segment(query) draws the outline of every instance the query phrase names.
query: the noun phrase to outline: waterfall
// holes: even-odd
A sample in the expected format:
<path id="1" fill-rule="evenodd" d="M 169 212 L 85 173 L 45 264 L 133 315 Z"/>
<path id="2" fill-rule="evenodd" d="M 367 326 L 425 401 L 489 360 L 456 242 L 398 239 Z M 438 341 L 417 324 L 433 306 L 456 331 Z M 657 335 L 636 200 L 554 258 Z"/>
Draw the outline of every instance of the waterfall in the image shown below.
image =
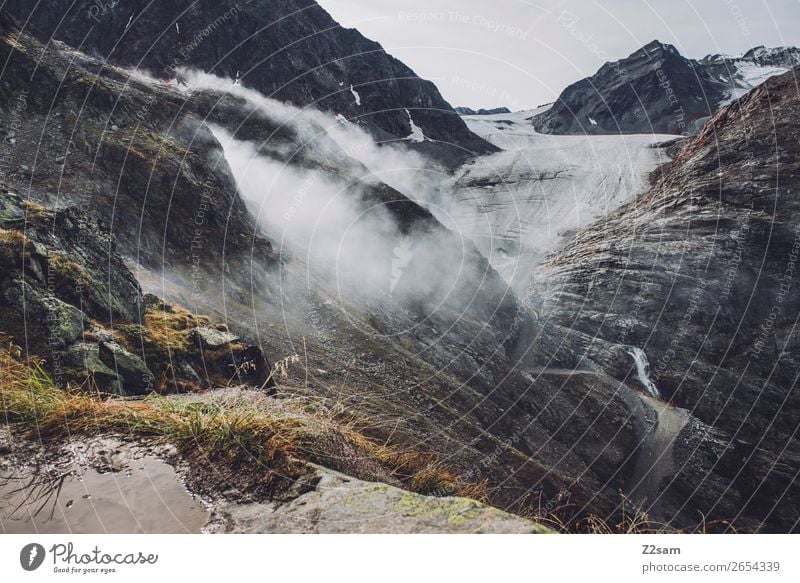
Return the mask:
<path id="1" fill-rule="evenodd" d="M 637 371 L 638 378 L 647 391 L 653 396 L 660 399 L 660 394 L 655 384 L 649 379 L 649 362 L 645 353 L 641 348 L 635 347 L 629 347 L 625 349 L 634 359 Z"/>

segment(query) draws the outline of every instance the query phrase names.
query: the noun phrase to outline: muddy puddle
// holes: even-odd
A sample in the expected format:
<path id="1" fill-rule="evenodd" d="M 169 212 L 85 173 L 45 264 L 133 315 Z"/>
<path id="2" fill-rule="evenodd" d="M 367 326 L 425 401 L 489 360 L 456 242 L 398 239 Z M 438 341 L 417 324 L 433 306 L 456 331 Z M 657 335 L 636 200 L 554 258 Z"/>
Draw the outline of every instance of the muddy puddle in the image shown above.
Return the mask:
<path id="1" fill-rule="evenodd" d="M 41 471 L 16 464 L 6 465 L 0 477 L 0 533 L 74 533 L 199 533 L 208 520 L 209 513 L 200 500 L 187 492 L 173 467 L 156 457 L 149 455 L 134 456 L 124 449 L 106 449 L 91 453 L 92 461 L 101 460 L 102 464 L 72 461 L 62 470 Z"/>

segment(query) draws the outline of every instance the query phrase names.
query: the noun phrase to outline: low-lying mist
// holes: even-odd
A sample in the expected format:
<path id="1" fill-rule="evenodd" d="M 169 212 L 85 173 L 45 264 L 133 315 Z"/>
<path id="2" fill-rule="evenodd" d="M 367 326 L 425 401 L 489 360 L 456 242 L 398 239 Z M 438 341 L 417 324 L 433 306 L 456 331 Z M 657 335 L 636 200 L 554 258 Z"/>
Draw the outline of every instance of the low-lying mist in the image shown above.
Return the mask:
<path id="1" fill-rule="evenodd" d="M 275 240 L 281 255 L 305 261 L 315 273 L 325 275 L 348 287 L 358 284 L 362 291 L 374 295 L 389 291 L 390 265 L 386 258 L 391 256 L 393 247 L 401 245 L 403 236 L 383 207 L 361 208 L 358 203 L 360 197 L 352 195 L 362 186 L 321 170 L 290 165 L 261 155 L 253 143 L 238 140 L 222 127 L 212 126 L 212 131 L 221 144 L 241 195 L 267 234 Z"/>

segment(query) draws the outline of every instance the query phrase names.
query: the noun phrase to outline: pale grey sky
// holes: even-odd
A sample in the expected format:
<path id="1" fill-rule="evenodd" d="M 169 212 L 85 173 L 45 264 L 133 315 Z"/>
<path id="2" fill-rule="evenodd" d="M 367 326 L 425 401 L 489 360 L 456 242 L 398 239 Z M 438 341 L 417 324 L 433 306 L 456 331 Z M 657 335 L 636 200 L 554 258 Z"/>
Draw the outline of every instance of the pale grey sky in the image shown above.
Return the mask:
<path id="1" fill-rule="evenodd" d="M 698 58 L 710 53 L 739 54 L 754 46 L 800 45 L 800 0 L 552 0 L 318 0 L 343 26 L 357 28 L 366 36 L 381 43 L 388 52 L 405 62 L 421 76 L 434 81 L 450 104 L 477 107 L 507 106 L 513 109 L 529 108 L 553 100 L 566 85 L 595 72 L 604 61 L 622 58 L 654 39 L 673 44 L 686 56 Z"/>

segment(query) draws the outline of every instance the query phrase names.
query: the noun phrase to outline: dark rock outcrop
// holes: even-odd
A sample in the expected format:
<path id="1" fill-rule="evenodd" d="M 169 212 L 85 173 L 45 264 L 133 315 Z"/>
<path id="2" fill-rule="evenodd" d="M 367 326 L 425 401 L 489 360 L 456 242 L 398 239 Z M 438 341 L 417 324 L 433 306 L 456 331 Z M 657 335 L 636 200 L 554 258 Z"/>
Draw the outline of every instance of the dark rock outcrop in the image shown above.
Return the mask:
<path id="1" fill-rule="evenodd" d="M 651 190 L 600 222 L 579 232 L 574 241 L 554 254 L 541 269 L 542 309 L 552 324 L 539 348 L 563 366 L 596 366 L 617 375 L 603 356 L 619 345 L 641 347 L 649 359 L 651 376 L 663 398 L 691 414 L 667 456 L 672 466 L 650 500 L 653 514 L 676 525 L 692 523 L 702 511 L 708 521 L 729 521 L 745 529 L 780 532 L 797 530 L 800 519 L 798 479 L 800 456 L 796 415 L 800 402 L 796 381 L 800 368 L 800 340 L 796 330 L 800 296 L 798 277 L 800 255 L 799 202 L 800 151 L 795 132 L 800 120 L 800 101 L 795 70 L 770 80 L 715 115 L 699 135 L 683 144 L 669 169 Z"/>
<path id="2" fill-rule="evenodd" d="M 481 108 L 477 110 L 467 107 L 454 107 L 455 111 L 460 115 L 490 115 L 512 113 L 507 107 L 503 107 L 493 108 L 489 109 Z"/>

